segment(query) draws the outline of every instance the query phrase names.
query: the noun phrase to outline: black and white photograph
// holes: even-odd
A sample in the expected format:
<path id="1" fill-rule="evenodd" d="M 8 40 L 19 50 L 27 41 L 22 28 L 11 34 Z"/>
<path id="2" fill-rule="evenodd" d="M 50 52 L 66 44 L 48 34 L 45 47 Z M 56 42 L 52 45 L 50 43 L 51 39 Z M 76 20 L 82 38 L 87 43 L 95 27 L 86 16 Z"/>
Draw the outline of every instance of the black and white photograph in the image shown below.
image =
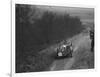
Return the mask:
<path id="1" fill-rule="evenodd" d="M 95 67 L 94 55 L 95 53 L 95 31 L 94 12 L 94 8 L 78 7 L 58 6 L 44 5 L 24 4 L 15 4 L 15 72 L 18 73 L 40 72 L 55 71 L 71 70 L 90 69 L 94 69 Z"/>

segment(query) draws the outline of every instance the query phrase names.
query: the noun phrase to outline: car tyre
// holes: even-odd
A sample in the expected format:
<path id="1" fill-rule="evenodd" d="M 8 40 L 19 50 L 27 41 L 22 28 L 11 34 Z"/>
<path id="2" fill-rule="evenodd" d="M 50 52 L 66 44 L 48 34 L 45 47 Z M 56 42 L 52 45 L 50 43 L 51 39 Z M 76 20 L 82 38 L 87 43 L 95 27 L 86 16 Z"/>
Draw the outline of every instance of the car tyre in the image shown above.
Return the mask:
<path id="1" fill-rule="evenodd" d="M 71 57 L 72 57 L 72 52 L 70 52 L 68 56 Z"/>

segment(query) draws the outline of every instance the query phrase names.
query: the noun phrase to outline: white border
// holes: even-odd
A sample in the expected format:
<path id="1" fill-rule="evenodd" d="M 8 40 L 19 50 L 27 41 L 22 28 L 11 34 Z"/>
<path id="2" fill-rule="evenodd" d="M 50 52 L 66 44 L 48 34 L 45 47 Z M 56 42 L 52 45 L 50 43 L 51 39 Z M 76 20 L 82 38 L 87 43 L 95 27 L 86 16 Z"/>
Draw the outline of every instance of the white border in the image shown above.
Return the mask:
<path id="1" fill-rule="evenodd" d="M 12 10 L 11 8 L 12 14 L 12 20 L 11 18 L 12 22 L 12 28 L 11 26 L 12 31 L 11 36 L 12 34 L 12 43 L 11 41 L 12 45 L 11 44 L 12 47 L 11 52 L 12 50 L 11 55 L 12 55 L 11 62 L 12 62 L 11 66 L 11 70 L 12 76 L 14 75 L 15 71 L 15 3 L 12 2 L 11 6 Z"/>
<path id="2" fill-rule="evenodd" d="M 33 77 L 37 76 L 38 77 L 43 77 L 41 76 L 45 77 L 49 77 L 53 76 L 53 77 L 57 76 L 58 77 L 62 77 L 63 74 L 63 77 L 65 76 L 70 77 L 71 75 L 71 77 L 75 75 L 76 76 L 81 77 L 82 75 L 87 76 L 89 76 L 91 73 L 93 76 L 94 77 L 97 70 L 97 68 L 96 66 L 96 70 L 76 70 L 78 71 L 74 70 L 61 71 L 51 72 L 39 72 L 35 73 L 37 72 L 29 73 L 19 73 L 15 74 L 15 3 L 23 4 L 27 4 L 40 5 L 46 5 L 57 6 L 61 6 L 76 7 L 91 8 L 96 8 L 96 5 L 90 4 L 87 3 L 83 1 L 83 3 L 79 3 L 76 1 L 72 1 L 70 0 L 66 1 L 68 0 L 55 1 L 57 0 L 50 1 L 52 0 L 13 0 L 12 3 L 12 69 L 11 73 L 12 71 L 12 76 L 15 77 Z M 97 64 L 97 59 L 96 62 Z"/>
<path id="3" fill-rule="evenodd" d="M 25 4 L 39 5 L 43 5 L 56 6 L 61 6 L 74 7 L 88 8 L 94 8 L 96 6 L 92 4 L 87 4 L 85 1 L 85 4 L 83 3 L 76 2 L 76 0 L 75 1 L 67 0 L 58 0 L 60 1 L 52 0 L 54 1 L 48 0 L 12 0 L 12 3 Z"/>

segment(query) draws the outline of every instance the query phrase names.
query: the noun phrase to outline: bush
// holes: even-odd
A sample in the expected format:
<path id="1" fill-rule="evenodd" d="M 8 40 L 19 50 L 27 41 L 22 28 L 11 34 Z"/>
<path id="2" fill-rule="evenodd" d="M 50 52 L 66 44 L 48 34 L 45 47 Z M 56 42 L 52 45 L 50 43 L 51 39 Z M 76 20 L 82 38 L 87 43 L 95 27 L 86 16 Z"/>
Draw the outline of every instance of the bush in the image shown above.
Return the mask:
<path id="1" fill-rule="evenodd" d="M 53 53 L 49 55 L 48 55 L 44 53 L 42 54 L 34 54 L 27 56 L 27 57 L 22 63 L 18 64 L 17 63 L 16 71 L 17 73 L 28 72 L 33 72 L 46 71 L 50 69 L 48 68 L 54 60 L 55 58 L 55 57 L 51 56 L 55 54 Z"/>
<path id="2" fill-rule="evenodd" d="M 39 53 L 42 49 L 44 49 L 50 45 L 55 44 L 57 40 L 61 40 L 66 38 L 71 37 L 76 34 L 80 32 L 83 29 L 80 19 L 76 17 L 72 17 L 67 14 L 63 15 L 57 15 L 57 13 L 55 13 L 47 11 L 42 14 L 40 18 L 37 18 L 35 14 L 36 14 L 37 9 L 34 7 L 35 8 L 31 8 L 32 5 L 24 5 L 16 4 L 16 67 L 18 70 L 21 63 L 23 66 L 23 62 L 27 63 L 26 62 L 30 59 L 27 60 L 27 57 L 32 55 L 33 53 L 34 55 Z M 51 60 L 47 58 L 46 58 L 46 60 Z M 43 56 L 42 56 L 40 57 L 45 57 Z M 37 58 L 34 59 L 37 60 Z M 43 60 L 45 60 L 44 58 Z M 40 63 L 41 65 L 41 62 Z"/>

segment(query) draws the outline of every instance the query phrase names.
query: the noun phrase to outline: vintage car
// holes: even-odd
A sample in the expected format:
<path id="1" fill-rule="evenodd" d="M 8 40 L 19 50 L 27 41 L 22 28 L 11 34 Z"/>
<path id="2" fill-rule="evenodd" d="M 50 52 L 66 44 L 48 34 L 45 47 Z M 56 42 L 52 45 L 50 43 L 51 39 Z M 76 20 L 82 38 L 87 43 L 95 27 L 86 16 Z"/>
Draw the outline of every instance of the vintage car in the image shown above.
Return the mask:
<path id="1" fill-rule="evenodd" d="M 67 42 L 66 40 L 66 42 L 62 44 L 62 45 L 57 48 L 57 57 L 64 57 L 69 56 L 67 57 L 72 57 L 73 48 L 72 47 L 72 43 L 71 42 Z"/>

